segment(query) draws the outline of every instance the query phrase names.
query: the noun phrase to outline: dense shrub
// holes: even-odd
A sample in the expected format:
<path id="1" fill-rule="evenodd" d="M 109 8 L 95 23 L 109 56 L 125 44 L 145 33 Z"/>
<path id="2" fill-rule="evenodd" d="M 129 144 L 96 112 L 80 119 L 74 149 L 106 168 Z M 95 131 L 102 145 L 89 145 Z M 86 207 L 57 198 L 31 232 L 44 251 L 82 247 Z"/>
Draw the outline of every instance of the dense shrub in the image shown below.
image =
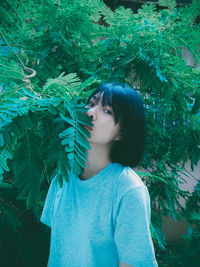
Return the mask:
<path id="1" fill-rule="evenodd" d="M 2 0 L 0 6 L 1 23 L 0 28 L 0 95 L 0 226 L 0 256 L 4 266 L 45 266 L 48 252 L 48 230 L 39 224 L 39 218 L 50 181 L 56 174 L 62 186 L 62 179 L 67 179 L 71 167 L 77 174 L 84 167 L 85 149 L 89 145 L 84 138 L 87 134 L 81 124 L 90 123 L 83 114 L 83 103 L 91 91 L 102 81 L 118 81 L 125 82 L 139 90 L 143 97 L 146 109 L 148 134 L 146 149 L 142 165 L 145 172 L 140 173 L 150 191 L 152 206 L 152 235 L 155 243 L 157 256 L 160 266 L 186 266 L 193 260 L 192 266 L 196 266 L 200 251 L 199 245 L 200 231 L 199 227 L 200 195 L 199 182 L 192 194 L 181 190 L 178 185 L 184 181 L 182 175 L 186 161 L 191 159 L 191 168 L 198 164 L 200 157 L 200 111 L 199 69 L 187 65 L 181 55 L 181 48 L 186 46 L 193 56 L 195 65 L 199 64 L 200 29 L 196 19 L 200 10 L 199 0 L 193 0 L 192 4 L 177 8 L 174 0 L 160 0 L 161 11 L 157 11 L 154 5 L 144 5 L 135 14 L 122 6 L 112 11 L 101 0 L 83 0 L 79 1 L 57 0 L 18 0 L 10 1 Z M 161 229 L 161 215 L 182 219 L 188 224 L 188 233 L 181 242 L 181 248 L 167 243 Z M 186 199 L 186 206 L 182 207 L 179 203 L 180 196 Z"/>

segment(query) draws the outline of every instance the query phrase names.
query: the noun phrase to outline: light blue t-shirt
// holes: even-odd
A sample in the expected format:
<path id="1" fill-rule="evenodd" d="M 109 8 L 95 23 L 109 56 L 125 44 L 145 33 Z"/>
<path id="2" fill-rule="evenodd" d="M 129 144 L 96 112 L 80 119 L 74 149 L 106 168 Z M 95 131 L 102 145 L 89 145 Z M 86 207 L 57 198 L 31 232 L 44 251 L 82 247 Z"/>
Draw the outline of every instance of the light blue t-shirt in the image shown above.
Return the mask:
<path id="1" fill-rule="evenodd" d="M 88 180 L 81 180 L 77 177 L 71 175 L 68 183 L 64 182 L 62 189 L 54 178 L 51 184 L 46 199 L 43 211 L 41 218 L 41 222 L 51 227 L 51 236 L 49 262 L 49 267 L 119 267 L 119 260 L 135 267 L 153 267 L 157 266 L 149 227 L 150 219 L 150 201 L 148 192 L 146 187 L 138 176 L 131 168 L 123 166 L 117 163 L 111 163 L 97 174 Z"/>

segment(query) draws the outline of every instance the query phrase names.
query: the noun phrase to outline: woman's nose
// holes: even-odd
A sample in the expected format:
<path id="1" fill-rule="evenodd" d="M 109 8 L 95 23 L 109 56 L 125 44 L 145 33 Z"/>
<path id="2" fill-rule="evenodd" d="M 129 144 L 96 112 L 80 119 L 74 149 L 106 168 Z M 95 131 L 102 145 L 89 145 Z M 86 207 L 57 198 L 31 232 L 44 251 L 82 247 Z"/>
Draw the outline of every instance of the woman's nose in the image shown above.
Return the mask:
<path id="1" fill-rule="evenodd" d="M 95 107 L 91 107 L 86 113 L 90 118 L 92 118 L 93 121 L 96 120 L 97 115 L 96 112 L 96 105 Z"/>

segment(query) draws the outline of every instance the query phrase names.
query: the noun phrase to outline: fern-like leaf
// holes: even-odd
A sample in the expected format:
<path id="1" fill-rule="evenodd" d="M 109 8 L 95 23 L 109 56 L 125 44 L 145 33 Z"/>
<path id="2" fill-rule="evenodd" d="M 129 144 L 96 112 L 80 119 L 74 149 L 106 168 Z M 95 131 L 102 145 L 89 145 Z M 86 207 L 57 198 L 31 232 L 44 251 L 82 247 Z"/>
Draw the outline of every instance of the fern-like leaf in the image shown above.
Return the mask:
<path id="1" fill-rule="evenodd" d="M 4 220 L 9 224 L 10 224 L 15 231 L 16 233 L 18 228 L 21 224 L 21 223 L 16 214 L 16 212 L 14 208 L 9 203 L 4 201 L 4 200 L 0 198 L 0 209 L 1 213 L 0 215 L 3 216 Z"/>
<path id="2" fill-rule="evenodd" d="M 61 143 L 65 146 L 65 151 L 69 153 L 67 156 L 72 170 L 77 176 L 81 173 L 82 169 L 86 167 L 85 166 L 87 154 L 85 150 L 90 149 L 90 147 L 88 141 L 85 137 L 89 138 L 90 136 L 89 132 L 82 126 L 85 125 L 92 126 L 90 118 L 83 113 L 87 110 L 82 106 L 84 105 L 77 105 L 76 103 L 72 104 L 69 103 L 65 97 L 65 106 L 71 117 L 70 119 L 62 115 L 61 116 L 65 121 L 69 122 L 72 126 L 61 132 L 59 135 L 60 138 L 63 139 Z"/>
<path id="3" fill-rule="evenodd" d="M 65 75 L 64 71 L 58 78 L 52 79 L 48 79 L 48 80 L 44 87 L 44 92 L 50 93 L 49 89 L 50 90 L 51 88 L 51 94 L 53 90 L 54 93 L 55 91 L 55 96 L 63 96 L 64 94 L 68 94 L 67 95 L 70 100 L 72 97 L 77 95 L 77 91 L 78 89 L 81 85 L 80 78 L 74 73 L 72 73 Z"/>
<path id="4" fill-rule="evenodd" d="M 158 2 L 160 6 L 168 7 L 169 9 L 174 10 L 176 7 L 176 3 L 177 5 L 176 0 L 159 0 Z"/>
<path id="5" fill-rule="evenodd" d="M 8 159 L 12 159 L 12 154 L 10 154 L 10 152 L 5 148 L 3 149 L 2 150 L 0 156 L 0 180 L 3 180 L 3 175 L 5 171 L 8 172 L 9 172 L 9 167 L 8 169 L 7 161 Z"/>
<path id="6" fill-rule="evenodd" d="M 38 204 L 40 200 L 40 184 L 41 168 L 42 168 L 38 150 L 38 145 L 36 145 L 34 138 L 27 133 L 26 133 L 25 137 L 21 140 L 15 155 L 12 166 L 13 166 L 13 171 L 15 175 L 15 184 L 19 191 L 18 199 L 26 199 L 27 209 L 33 208 L 34 213 L 37 215 L 38 213 Z"/>

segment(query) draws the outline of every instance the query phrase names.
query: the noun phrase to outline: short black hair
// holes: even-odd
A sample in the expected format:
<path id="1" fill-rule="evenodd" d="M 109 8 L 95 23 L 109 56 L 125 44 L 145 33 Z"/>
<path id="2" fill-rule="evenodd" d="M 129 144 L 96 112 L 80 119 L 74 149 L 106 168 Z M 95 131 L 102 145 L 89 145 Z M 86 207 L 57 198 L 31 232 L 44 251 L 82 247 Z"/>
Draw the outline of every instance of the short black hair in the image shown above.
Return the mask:
<path id="1" fill-rule="evenodd" d="M 125 166 L 135 167 L 139 164 L 142 159 L 145 143 L 145 114 L 142 99 L 138 92 L 130 87 L 126 84 L 115 82 L 106 83 L 100 84 L 98 88 L 91 94 L 88 101 L 95 95 L 99 93 L 102 94 L 102 106 L 107 105 L 111 106 L 114 113 L 115 124 L 116 123 L 120 122 L 121 135 L 121 139 L 119 141 L 115 141 L 111 149 L 110 157 L 112 162 L 117 162 Z"/>

